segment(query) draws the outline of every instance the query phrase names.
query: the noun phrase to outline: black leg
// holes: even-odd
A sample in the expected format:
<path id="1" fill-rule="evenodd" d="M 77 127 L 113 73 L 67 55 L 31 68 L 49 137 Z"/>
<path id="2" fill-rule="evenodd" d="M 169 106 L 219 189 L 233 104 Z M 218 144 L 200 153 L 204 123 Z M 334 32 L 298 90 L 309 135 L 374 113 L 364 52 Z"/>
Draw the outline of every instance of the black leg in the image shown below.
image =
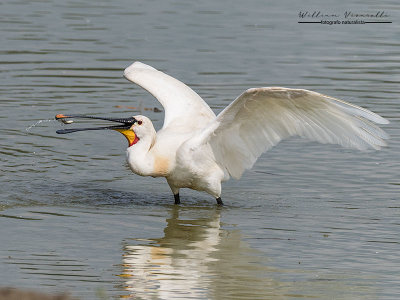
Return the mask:
<path id="1" fill-rule="evenodd" d="M 222 197 L 219 197 L 215 200 L 217 201 L 217 205 L 222 206 L 223 206 L 223 202 L 221 198 Z"/>
<path id="2" fill-rule="evenodd" d="M 181 203 L 180 200 L 179 192 L 178 194 L 174 194 L 175 204 L 180 204 Z"/>

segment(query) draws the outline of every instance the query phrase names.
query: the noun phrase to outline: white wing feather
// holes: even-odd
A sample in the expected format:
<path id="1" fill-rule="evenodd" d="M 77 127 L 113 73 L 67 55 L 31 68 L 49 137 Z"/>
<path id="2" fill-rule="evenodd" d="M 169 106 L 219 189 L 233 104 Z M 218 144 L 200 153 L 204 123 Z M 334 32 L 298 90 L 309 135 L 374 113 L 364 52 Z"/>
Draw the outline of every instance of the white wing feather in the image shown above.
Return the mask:
<path id="1" fill-rule="evenodd" d="M 387 120 L 370 111 L 343 101 L 308 90 L 272 87 L 270 88 L 254 88 L 246 91 L 220 113 L 215 120 L 204 132 L 201 139 L 203 143 L 209 142 L 218 164 L 222 167 L 234 178 L 239 178 L 246 169 L 250 169 L 261 154 L 278 143 L 283 139 L 293 136 L 299 136 L 323 143 L 339 144 L 346 147 L 364 150 L 369 148 L 378 149 L 386 144 L 384 139 L 390 138 L 385 132 L 370 121 L 380 124 L 388 124 Z"/>
<path id="2" fill-rule="evenodd" d="M 188 130 L 200 128 L 215 118 L 215 114 L 199 95 L 186 85 L 180 81 L 150 66 L 139 62 L 135 62 L 124 70 L 124 76 L 130 81 L 142 87 L 154 96 L 162 105 L 165 111 L 165 115 L 163 128 L 170 127 L 174 127 L 178 128 L 183 126 Z"/>

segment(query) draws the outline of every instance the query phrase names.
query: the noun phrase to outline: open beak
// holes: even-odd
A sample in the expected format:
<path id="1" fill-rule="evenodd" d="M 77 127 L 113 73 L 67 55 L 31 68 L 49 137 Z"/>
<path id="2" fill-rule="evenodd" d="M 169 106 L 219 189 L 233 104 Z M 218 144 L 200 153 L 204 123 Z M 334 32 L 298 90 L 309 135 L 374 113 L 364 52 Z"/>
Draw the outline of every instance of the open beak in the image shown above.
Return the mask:
<path id="1" fill-rule="evenodd" d="M 77 118 L 103 120 L 120 123 L 119 125 L 98 127 L 80 128 L 63 129 L 55 131 L 58 134 L 64 134 L 76 132 L 80 131 L 99 130 L 115 130 L 123 134 L 127 139 L 130 147 L 138 140 L 138 139 L 133 131 L 134 130 L 130 130 L 133 124 L 138 121 L 133 117 L 127 118 L 109 118 L 84 115 L 76 114 L 78 115 L 71 115 L 57 114 L 55 117 L 56 120 L 61 120 L 63 121 L 68 119 Z"/>

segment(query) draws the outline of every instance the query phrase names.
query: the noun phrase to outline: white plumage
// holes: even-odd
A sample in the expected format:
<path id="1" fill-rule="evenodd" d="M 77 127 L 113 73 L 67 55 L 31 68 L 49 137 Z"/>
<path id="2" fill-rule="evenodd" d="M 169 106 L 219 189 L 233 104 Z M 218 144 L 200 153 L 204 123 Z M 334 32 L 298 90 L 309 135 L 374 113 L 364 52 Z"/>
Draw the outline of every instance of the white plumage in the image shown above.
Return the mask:
<path id="1" fill-rule="evenodd" d="M 202 128 L 206 122 L 216 117 L 211 109 L 197 93 L 180 81 L 143 63 L 136 62 L 124 70 L 124 77 L 145 89 L 155 97 L 162 105 L 165 111 L 165 115 L 163 129 L 168 127 L 189 126 L 192 128 Z"/>
<path id="2" fill-rule="evenodd" d="M 386 144 L 387 134 L 375 124 L 388 124 L 387 120 L 368 110 L 337 99 L 308 90 L 277 87 L 265 87 L 248 89 L 216 116 L 200 96 L 182 82 L 152 67 L 136 61 L 124 71 L 124 77 L 145 89 L 158 99 L 165 109 L 165 118 L 163 128 L 156 133 L 152 123 L 146 116 L 133 116 L 136 121 L 131 128 L 137 140 L 127 150 L 127 161 L 133 172 L 142 176 L 165 177 L 175 196 L 175 203 L 179 203 L 179 188 L 190 188 L 207 192 L 217 199 L 218 204 L 222 204 L 221 197 L 221 181 L 226 180 L 230 177 L 240 178 L 244 171 L 252 167 L 259 156 L 282 140 L 294 136 L 298 136 L 322 143 L 338 144 L 345 147 L 363 150 L 370 148 L 379 149 Z"/>
<path id="3" fill-rule="evenodd" d="M 368 120 L 381 124 L 388 124 L 387 120 L 374 113 L 362 108 L 331 97 L 307 90 L 276 87 L 268 88 L 255 88 L 247 90 L 217 116 L 214 127 L 208 139 L 219 164 L 225 167 L 231 176 L 238 178 L 242 175 L 243 171 L 252 167 L 258 157 L 264 152 L 290 136 L 298 136 L 322 143 L 338 144 L 345 147 L 363 150 L 370 148 L 379 149 L 387 144 L 383 141 L 389 137 L 386 133 Z"/>

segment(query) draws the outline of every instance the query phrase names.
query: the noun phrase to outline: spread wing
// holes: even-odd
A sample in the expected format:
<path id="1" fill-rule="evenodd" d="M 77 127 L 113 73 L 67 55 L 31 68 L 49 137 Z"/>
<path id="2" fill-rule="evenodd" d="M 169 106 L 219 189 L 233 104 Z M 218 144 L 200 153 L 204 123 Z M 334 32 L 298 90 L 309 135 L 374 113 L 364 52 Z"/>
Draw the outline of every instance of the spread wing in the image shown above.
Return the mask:
<path id="1" fill-rule="evenodd" d="M 282 140 L 291 136 L 299 136 L 323 143 L 338 144 L 342 146 L 362 150 L 370 148 L 377 149 L 386 145 L 384 139 L 390 138 L 385 132 L 373 123 L 384 124 L 390 123 L 385 119 L 368 110 L 337 99 L 307 90 L 275 87 L 268 88 L 256 88 L 247 90 L 219 114 L 216 119 L 204 132 L 200 140 L 204 143 L 209 142 L 217 162 L 221 166 L 233 177 L 239 178 L 245 170 L 251 168 L 259 156 Z"/>
<path id="2" fill-rule="evenodd" d="M 178 127 L 183 126 L 187 129 L 193 129 L 200 128 L 215 118 L 215 114 L 199 95 L 186 85 L 180 81 L 150 66 L 139 62 L 135 62 L 124 70 L 124 76 L 130 81 L 142 87 L 154 96 L 162 105 L 165 111 L 165 115 L 163 128 L 170 127 Z"/>

